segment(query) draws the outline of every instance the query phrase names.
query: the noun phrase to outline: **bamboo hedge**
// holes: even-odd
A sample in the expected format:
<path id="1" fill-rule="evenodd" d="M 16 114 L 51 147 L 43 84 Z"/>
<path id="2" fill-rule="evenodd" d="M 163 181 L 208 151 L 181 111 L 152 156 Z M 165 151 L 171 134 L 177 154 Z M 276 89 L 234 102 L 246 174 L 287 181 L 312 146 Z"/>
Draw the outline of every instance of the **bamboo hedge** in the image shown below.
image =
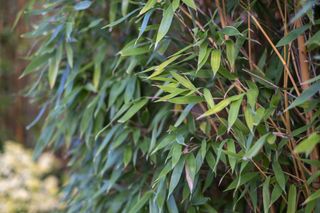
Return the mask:
<path id="1" fill-rule="evenodd" d="M 101 0 L 89 1 L 67 0 L 42 0 L 32 2 L 33 7 L 25 12 L 34 17 L 34 30 L 22 35 L 34 41 L 30 62 L 21 76 L 27 75 L 34 79 L 26 94 L 42 105 L 39 114 L 27 128 L 30 128 L 40 120 L 43 126 L 35 151 L 35 158 L 45 149 L 63 150 L 68 161 L 69 178 L 63 192 L 68 212 L 255 212 L 320 212 L 320 173 L 319 169 L 320 115 L 319 93 L 320 89 L 319 53 L 320 41 L 320 17 L 319 1 L 241 0 Z"/>

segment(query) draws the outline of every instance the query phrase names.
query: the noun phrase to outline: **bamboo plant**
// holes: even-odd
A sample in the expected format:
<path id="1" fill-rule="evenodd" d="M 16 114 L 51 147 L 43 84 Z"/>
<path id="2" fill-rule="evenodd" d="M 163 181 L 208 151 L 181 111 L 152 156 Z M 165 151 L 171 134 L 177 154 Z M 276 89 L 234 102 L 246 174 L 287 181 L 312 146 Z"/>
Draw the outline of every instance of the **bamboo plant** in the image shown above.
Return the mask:
<path id="1" fill-rule="evenodd" d="M 65 153 L 68 164 L 69 178 L 64 190 L 67 212 L 270 212 L 320 212 L 319 170 L 320 114 L 319 100 L 320 82 L 319 59 L 320 36 L 319 1 L 299 0 L 294 1 L 266 0 L 261 1 L 243 0 L 100 0 L 90 1 L 68 0 L 34 0 L 34 8 L 25 12 L 35 18 L 34 30 L 22 35 L 34 41 L 30 62 L 21 76 L 30 75 L 34 80 L 26 94 L 43 105 L 39 113 L 28 129 L 39 121 L 43 126 L 35 151 L 35 158 L 45 149 L 59 150 Z"/>

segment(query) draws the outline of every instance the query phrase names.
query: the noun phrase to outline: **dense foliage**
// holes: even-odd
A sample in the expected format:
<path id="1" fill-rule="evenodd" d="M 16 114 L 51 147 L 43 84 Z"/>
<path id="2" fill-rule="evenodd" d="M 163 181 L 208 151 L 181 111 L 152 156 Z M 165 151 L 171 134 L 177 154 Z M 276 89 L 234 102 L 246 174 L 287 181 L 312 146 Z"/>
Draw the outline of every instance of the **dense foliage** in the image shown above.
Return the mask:
<path id="1" fill-rule="evenodd" d="M 36 156 L 48 147 L 67 150 L 70 179 L 64 190 L 69 212 L 289 212 L 319 212 L 319 165 L 317 144 L 320 140 L 319 107 L 320 74 L 318 53 L 320 44 L 319 11 L 318 1 L 281 1 L 265 0 L 261 1 L 189 0 L 106 0 L 84 1 L 68 0 L 36 1 L 34 9 L 27 12 L 40 20 L 34 25 L 34 31 L 24 34 L 24 37 L 36 38 L 35 49 L 30 57 L 31 61 L 22 75 L 32 74 L 34 80 L 27 94 L 43 104 L 39 114 L 30 127 L 45 116 L 42 133 L 35 151 Z"/>

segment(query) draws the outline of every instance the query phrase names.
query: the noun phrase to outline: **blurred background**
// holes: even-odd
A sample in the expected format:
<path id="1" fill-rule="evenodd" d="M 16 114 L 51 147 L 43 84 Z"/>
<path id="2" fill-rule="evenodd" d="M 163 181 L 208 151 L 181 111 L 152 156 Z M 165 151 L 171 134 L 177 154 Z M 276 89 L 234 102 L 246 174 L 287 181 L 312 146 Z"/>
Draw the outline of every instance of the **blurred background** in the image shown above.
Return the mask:
<path id="1" fill-rule="evenodd" d="M 1 164 L 0 171 L 0 213 L 23 212 L 56 212 L 62 209 L 59 192 L 64 178 L 62 170 L 61 160 L 52 153 L 45 152 L 36 162 L 32 158 L 32 149 L 35 145 L 40 125 L 38 124 L 29 130 L 25 127 L 31 123 L 36 116 L 39 110 L 38 106 L 24 96 L 28 83 L 28 78 L 19 78 L 28 61 L 26 57 L 33 49 L 33 41 L 21 37 L 22 34 L 28 32 L 32 26 L 32 20 L 23 12 L 25 8 L 29 6 L 30 0 L 0 0 L 0 160 Z"/>

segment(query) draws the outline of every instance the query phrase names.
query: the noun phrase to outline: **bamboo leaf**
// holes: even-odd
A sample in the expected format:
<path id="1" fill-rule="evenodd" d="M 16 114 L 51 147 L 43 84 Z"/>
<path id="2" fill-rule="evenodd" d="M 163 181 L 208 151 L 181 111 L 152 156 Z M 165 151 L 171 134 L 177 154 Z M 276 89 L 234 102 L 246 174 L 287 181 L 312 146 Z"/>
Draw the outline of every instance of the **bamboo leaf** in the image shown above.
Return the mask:
<path id="1" fill-rule="evenodd" d="M 312 194 L 304 201 L 303 205 L 304 205 L 313 201 L 320 198 L 320 189 L 318 190 Z"/>
<path id="2" fill-rule="evenodd" d="M 78 2 L 74 7 L 74 9 L 78 11 L 83 10 L 84 10 L 90 7 L 92 3 L 91 1 L 80 1 L 82 2 Z"/>
<path id="3" fill-rule="evenodd" d="M 149 99 L 142 99 L 137 102 L 133 104 L 133 106 L 129 108 L 127 112 L 118 120 L 118 122 L 123 123 L 127 121 L 137 113 L 141 108 L 147 104 L 148 100 Z"/>
<path id="4" fill-rule="evenodd" d="M 221 59 L 221 51 L 219 50 L 212 50 L 211 55 L 211 67 L 214 75 L 216 75 L 216 74 L 220 67 Z"/>
<path id="5" fill-rule="evenodd" d="M 278 43 L 277 42 L 276 47 L 278 47 L 283 46 L 288 44 L 296 39 L 297 39 L 297 37 L 303 33 L 308 29 L 310 28 L 310 25 L 305 25 L 301 27 L 293 30 L 286 36 L 280 39 Z"/>
<path id="6" fill-rule="evenodd" d="M 276 179 L 279 185 L 283 191 L 284 192 L 286 192 L 285 189 L 286 182 L 284 174 L 278 161 L 279 160 L 274 160 L 272 165 L 272 169 L 273 168 Z"/>
<path id="7" fill-rule="evenodd" d="M 243 98 L 239 98 L 241 99 L 235 101 L 230 104 L 230 109 L 228 115 L 228 131 L 230 131 L 230 130 L 238 117 L 240 108 Z"/>
<path id="8" fill-rule="evenodd" d="M 168 199 L 176 187 L 181 177 L 183 171 L 184 165 L 184 161 L 185 163 L 184 159 L 180 159 L 178 163 L 174 168 L 171 176 L 169 188 L 168 197 Z"/>
<path id="9" fill-rule="evenodd" d="M 166 9 L 165 11 L 164 9 L 163 15 L 159 28 L 156 39 L 155 46 L 156 48 L 158 45 L 158 44 L 167 33 L 169 30 L 171 26 L 172 21 L 174 13 L 174 11 L 171 3 Z"/>
<path id="10" fill-rule="evenodd" d="M 269 212 L 270 198 L 269 183 L 270 185 L 270 177 L 267 177 L 263 185 L 263 199 L 264 213 L 268 213 Z"/>
<path id="11" fill-rule="evenodd" d="M 286 111 L 302 104 L 308 100 L 314 95 L 318 92 L 320 91 L 320 82 L 316 82 L 318 83 L 315 83 L 306 90 L 290 104 L 290 106 L 284 111 Z"/>
<path id="12" fill-rule="evenodd" d="M 296 210 L 297 202 L 297 194 L 296 187 L 293 185 L 291 185 L 289 190 L 288 199 L 288 204 L 287 213 L 294 213 L 298 210 Z"/>
<path id="13" fill-rule="evenodd" d="M 320 135 L 316 133 L 313 133 L 307 138 L 302 141 L 295 147 L 294 152 L 297 153 L 303 153 L 310 154 L 315 147 L 320 141 Z"/>
<path id="14" fill-rule="evenodd" d="M 208 89 L 204 88 L 203 92 L 205 100 L 206 100 L 207 104 L 209 109 L 212 109 L 213 108 L 215 104 L 214 103 L 213 98 L 210 91 Z"/>
<path id="15" fill-rule="evenodd" d="M 144 194 L 137 202 L 130 210 L 129 213 L 135 213 L 139 212 L 140 209 L 145 205 L 152 195 L 154 193 L 151 191 L 149 191 L 145 193 Z"/>
<path id="16" fill-rule="evenodd" d="M 258 153 L 261 149 L 265 143 L 267 138 L 269 135 L 269 133 L 266 134 L 259 138 L 257 142 L 246 152 L 243 158 L 246 160 L 249 159 L 251 159 L 258 154 Z"/>
<path id="17" fill-rule="evenodd" d="M 140 15 L 144 14 L 145 13 L 151 9 L 152 8 L 153 8 L 156 3 L 156 0 L 148 0 L 148 1 L 145 5 L 141 10 L 139 14 Z"/>
<path id="18" fill-rule="evenodd" d="M 223 28 L 220 32 L 226 35 L 231 36 L 239 36 L 237 35 L 242 36 L 244 35 L 240 33 L 235 27 L 231 26 L 227 26 Z"/>

